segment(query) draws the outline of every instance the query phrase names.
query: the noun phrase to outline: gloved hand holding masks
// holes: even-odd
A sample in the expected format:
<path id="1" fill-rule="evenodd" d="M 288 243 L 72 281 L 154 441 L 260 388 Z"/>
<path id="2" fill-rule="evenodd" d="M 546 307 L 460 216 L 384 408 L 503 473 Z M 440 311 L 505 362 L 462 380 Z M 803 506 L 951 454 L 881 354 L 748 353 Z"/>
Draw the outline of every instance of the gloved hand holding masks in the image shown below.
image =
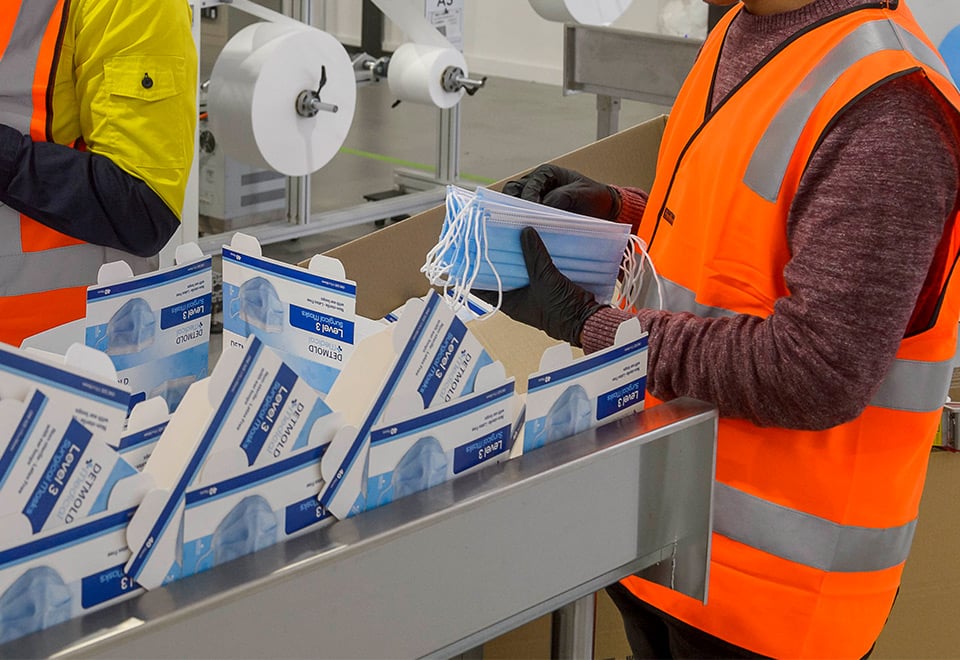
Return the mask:
<path id="1" fill-rule="evenodd" d="M 503 193 L 516 197 L 584 215 L 606 220 L 615 220 L 620 209 L 620 195 L 612 186 L 596 182 L 577 172 L 549 164 L 543 164 L 530 173 L 515 181 L 508 181 L 503 188 Z"/>
<path id="2" fill-rule="evenodd" d="M 505 292 L 499 309 L 515 320 L 539 328 L 555 339 L 565 341 L 575 346 L 580 346 L 580 335 L 586 320 L 604 306 L 597 302 L 592 294 L 572 282 L 557 269 L 536 230 L 531 227 L 524 227 L 519 236 L 530 283 L 529 286 Z M 496 306 L 498 295 L 496 291 L 474 291 L 480 298 Z"/>

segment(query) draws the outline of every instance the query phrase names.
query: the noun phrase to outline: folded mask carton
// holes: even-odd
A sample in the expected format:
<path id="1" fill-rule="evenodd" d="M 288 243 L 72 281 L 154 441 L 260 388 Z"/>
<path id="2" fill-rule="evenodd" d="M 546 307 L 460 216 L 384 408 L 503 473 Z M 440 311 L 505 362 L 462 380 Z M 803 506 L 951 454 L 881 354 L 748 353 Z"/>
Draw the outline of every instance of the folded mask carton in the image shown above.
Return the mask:
<path id="1" fill-rule="evenodd" d="M 295 516 L 298 522 L 282 524 L 292 534 L 306 529 L 305 517 L 317 523 L 316 507 L 288 512 L 287 507 L 300 504 L 319 490 L 317 461 L 341 421 L 320 398 L 280 357 L 255 337 L 249 337 L 244 348 L 227 349 L 209 377 L 192 385 L 161 435 L 143 471 L 154 483 L 128 527 L 127 538 L 133 555 L 125 567 L 129 575 L 148 590 L 212 564 L 217 555 L 205 556 L 219 525 L 232 515 L 257 527 L 267 515 L 251 506 L 233 515 L 235 500 L 258 494 L 275 516 Z M 184 544 L 200 539 L 204 547 L 195 546 L 190 565 L 184 563 Z M 289 535 L 277 533 L 277 541 Z M 185 522 L 186 509 L 192 511 Z"/>
<path id="2" fill-rule="evenodd" d="M 614 345 L 590 355 L 574 358 L 568 344 L 557 344 L 548 348 L 543 354 L 539 370 L 528 377 L 526 404 L 526 416 L 522 443 L 518 443 L 519 450 L 515 455 L 541 447 L 546 444 L 578 433 L 643 409 L 646 379 L 647 349 L 647 334 L 643 332 L 637 318 L 627 319 L 618 329 Z"/>
<path id="3" fill-rule="evenodd" d="M 386 504 L 396 499 L 474 471 L 485 465 L 502 461 L 509 456 L 521 400 L 515 393 L 513 380 L 506 378 L 502 364 L 496 361 L 480 370 L 473 393 L 439 406 L 424 409 L 418 397 L 409 393 L 393 398 L 384 412 L 382 422 L 371 429 L 367 457 L 367 480 L 365 485 L 365 506 L 369 509 Z"/>
<path id="4" fill-rule="evenodd" d="M 98 272 L 98 284 L 88 287 L 84 343 L 109 355 L 117 370 L 118 381 L 131 388 L 133 405 L 155 395 L 164 398 L 170 411 L 175 410 L 189 385 L 208 375 L 212 285 L 211 257 L 204 257 L 195 243 L 188 243 L 177 247 L 176 265 L 135 277 L 128 263 L 121 261 L 104 264 Z"/>
<path id="5" fill-rule="evenodd" d="M 139 592 L 139 586 L 124 574 L 123 567 L 130 554 L 126 542 L 125 528 L 148 486 L 147 480 L 124 461 L 114 449 L 93 437 L 89 430 L 70 418 L 69 411 L 55 410 L 38 389 L 26 401 L 0 400 L 0 411 L 7 443 L 2 459 L 4 476 L 1 497 L 6 505 L 18 500 L 17 508 L 0 519 L 0 644 L 113 603 Z M 19 469 L 36 463 L 34 471 Z M 26 499 L 18 498 L 18 491 L 26 492 Z"/>
<path id="6" fill-rule="evenodd" d="M 0 550 L 0 643 L 4 642 L 110 605 L 138 594 L 142 589 L 124 573 L 124 566 L 130 554 L 126 541 L 125 529 L 136 508 L 136 498 L 122 496 L 111 502 L 106 511 L 70 527 L 58 529 L 15 541 L 11 546 Z"/>
<path id="7" fill-rule="evenodd" d="M 423 299 L 415 298 L 408 301 L 398 321 L 358 344 L 353 358 L 326 398 L 331 408 L 343 415 L 346 426 L 339 431 L 321 465 L 325 483 L 319 499 L 322 506 L 339 519 L 365 510 L 364 490 L 371 430 L 384 419 L 385 411 L 403 401 L 411 402 L 410 411 L 417 412 L 457 400 L 474 392 L 481 369 L 493 362 L 487 351 L 436 292 L 431 292 Z"/>
<path id="8" fill-rule="evenodd" d="M 345 277 L 343 267 L 336 259 L 316 254 L 304 268 L 263 257 L 260 243 L 253 237 L 238 232 L 223 250 L 223 346 L 243 347 L 248 336 L 253 335 L 279 353 L 288 364 L 315 389 L 326 394 L 352 354 L 354 343 L 359 340 L 355 310 L 357 285 Z"/>

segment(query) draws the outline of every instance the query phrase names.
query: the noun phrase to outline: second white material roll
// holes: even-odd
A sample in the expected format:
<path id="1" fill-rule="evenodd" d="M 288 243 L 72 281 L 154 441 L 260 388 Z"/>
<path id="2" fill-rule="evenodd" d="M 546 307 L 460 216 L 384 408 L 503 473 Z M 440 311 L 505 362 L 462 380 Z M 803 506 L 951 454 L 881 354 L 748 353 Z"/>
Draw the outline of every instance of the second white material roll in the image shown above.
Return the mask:
<path id="1" fill-rule="evenodd" d="M 597 26 L 608 25 L 618 19 L 631 4 L 633 0 L 529 0 L 530 5 L 541 17 L 551 21 L 562 22 L 569 22 Z"/>
<path id="2" fill-rule="evenodd" d="M 442 75 L 449 66 L 459 68 L 465 77 L 467 70 L 466 62 L 462 54 L 454 48 L 443 48 L 413 43 L 405 43 L 396 49 L 390 60 L 387 77 L 390 90 L 400 100 L 434 105 L 440 108 L 450 108 L 457 104 L 465 92 L 461 89 L 453 92 L 444 91 L 442 84 Z"/>
<path id="3" fill-rule="evenodd" d="M 300 176 L 319 170 L 336 154 L 348 134 L 356 104 L 356 83 L 351 61 L 343 47 L 333 36 L 305 25 L 261 22 L 251 25 L 238 32 L 221 51 L 212 71 L 208 100 L 210 123 L 218 142 L 228 154 L 242 162 L 275 170 L 289 176 Z M 336 112 L 321 111 L 311 118 L 297 114 L 296 103 L 300 91 L 317 89 L 325 67 L 326 83 L 320 91 L 320 101 L 338 107 Z"/>

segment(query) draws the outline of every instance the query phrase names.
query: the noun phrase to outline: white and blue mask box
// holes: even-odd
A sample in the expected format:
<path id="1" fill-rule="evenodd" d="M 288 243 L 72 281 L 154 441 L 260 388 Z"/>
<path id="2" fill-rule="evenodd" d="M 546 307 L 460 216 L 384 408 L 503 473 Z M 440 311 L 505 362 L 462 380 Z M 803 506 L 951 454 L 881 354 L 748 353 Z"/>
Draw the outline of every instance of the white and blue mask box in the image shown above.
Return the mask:
<path id="1" fill-rule="evenodd" d="M 34 388 L 40 387 L 53 408 L 67 411 L 97 438 L 116 448 L 123 430 L 129 410 L 131 394 L 128 388 L 118 385 L 114 367 L 107 355 L 81 344 L 72 344 L 63 357 L 29 349 L 16 349 L 0 343 L 0 398 L 9 398 L 24 401 Z"/>
<path id="2" fill-rule="evenodd" d="M 502 364 L 494 361 L 478 373 L 476 391 L 455 401 L 424 411 L 416 396 L 396 397 L 389 404 L 384 414 L 383 424 L 371 430 L 365 500 L 367 509 L 383 505 L 403 496 L 417 492 L 507 458 L 511 449 L 512 428 L 520 406 L 512 378 L 506 378 Z"/>
<path id="3" fill-rule="evenodd" d="M 87 288 L 85 344 L 108 354 L 116 367 L 119 382 L 130 387 L 133 394 L 132 404 L 156 396 L 163 397 L 171 411 L 176 408 L 188 386 L 208 374 L 212 279 L 211 259 L 203 256 L 195 242 L 178 246 L 175 266 L 134 277 L 131 267 L 123 261 L 104 264 L 99 271 L 97 284 Z"/>
<path id="4" fill-rule="evenodd" d="M 647 352 L 647 334 L 642 331 L 638 319 L 632 318 L 621 324 L 617 331 L 614 346 L 574 360 L 569 344 L 557 344 L 547 349 L 541 359 L 541 370 L 528 377 L 526 401 L 526 421 L 524 427 L 522 450 L 526 452 L 643 409 L 646 380 Z"/>
<path id="5" fill-rule="evenodd" d="M 364 506 L 360 496 L 354 497 L 354 493 L 363 493 L 369 435 L 374 425 L 378 424 L 387 405 L 393 398 L 417 397 L 417 410 L 430 409 L 472 393 L 479 370 L 494 361 L 477 339 L 436 292 L 431 291 L 425 300 L 417 298 L 409 300 L 397 322 L 359 343 L 352 359 L 326 398 L 327 405 L 342 414 L 346 427 L 337 434 L 321 465 L 325 486 L 319 500 L 339 519 L 355 513 Z"/>
<path id="6" fill-rule="evenodd" d="M 111 493 L 107 510 L 73 525 L 25 537 L 13 538 L 4 527 L 4 542 L 0 544 L 0 644 L 81 615 L 103 608 L 139 594 L 142 590 L 123 570 L 130 553 L 126 541 L 126 528 L 143 494 L 139 484 L 134 484 L 132 477 L 118 482 Z"/>
<path id="7" fill-rule="evenodd" d="M 158 396 L 141 402 L 134 406 L 128 419 L 127 427 L 124 432 L 117 450 L 124 459 L 138 471 L 143 471 L 147 462 L 169 421 L 170 416 L 166 401 Z"/>
<path id="8" fill-rule="evenodd" d="M 204 470 L 196 482 L 186 491 L 185 502 L 181 576 L 186 576 L 318 528 L 333 521 L 332 517 L 318 505 L 317 495 L 321 487 L 320 460 L 329 443 L 325 443 L 297 451 L 283 459 L 234 476 L 217 475 L 218 469 Z"/>
<path id="9" fill-rule="evenodd" d="M 276 351 L 313 387 L 323 393 L 327 393 L 351 355 L 356 341 L 356 283 L 346 279 L 342 263 L 329 257 L 315 254 L 307 268 L 287 264 L 263 257 L 259 242 L 253 237 L 237 232 L 228 247 L 224 245 L 222 267 L 223 277 L 224 323 L 223 336 L 224 346 L 243 347 L 251 334 Z"/>
<path id="10" fill-rule="evenodd" d="M 23 402 L 10 399 L 0 400 L 0 523 L 5 539 L 25 538 L 38 533 L 77 523 L 85 518 L 105 511 L 113 488 L 119 480 L 139 474 L 115 450 L 74 419 L 67 410 L 57 409 L 41 390 L 33 390 Z"/>
<path id="11" fill-rule="evenodd" d="M 332 413 L 315 390 L 310 387 L 275 353 L 255 337 L 250 337 L 245 349 L 227 348 L 210 377 L 192 385 L 161 436 L 144 470 L 157 486 L 147 494 L 128 531 L 128 540 L 134 553 L 127 567 L 131 576 L 149 590 L 182 575 L 180 536 L 187 491 L 196 483 L 215 483 L 249 473 L 264 466 L 278 462 L 304 450 L 327 444 L 340 424 L 340 417 Z"/>

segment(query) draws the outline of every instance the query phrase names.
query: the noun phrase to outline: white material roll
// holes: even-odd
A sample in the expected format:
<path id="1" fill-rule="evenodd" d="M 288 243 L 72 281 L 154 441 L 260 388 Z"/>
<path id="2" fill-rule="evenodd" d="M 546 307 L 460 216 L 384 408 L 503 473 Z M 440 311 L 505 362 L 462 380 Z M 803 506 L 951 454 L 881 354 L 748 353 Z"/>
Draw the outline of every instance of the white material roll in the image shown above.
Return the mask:
<path id="1" fill-rule="evenodd" d="M 434 105 L 440 108 L 450 108 L 457 104 L 465 92 L 461 89 L 455 92 L 444 91 L 442 85 L 442 74 L 449 66 L 461 69 L 464 76 L 468 75 L 464 56 L 454 48 L 443 48 L 413 43 L 405 43 L 396 49 L 389 62 L 387 77 L 390 90 L 400 100 Z"/>
<path id="2" fill-rule="evenodd" d="M 562 22 L 571 22 L 586 25 L 608 25 L 618 19 L 630 5 L 633 0 L 529 0 L 531 6 L 541 17 L 551 21 Z"/>
<path id="3" fill-rule="evenodd" d="M 209 121 L 217 141 L 231 157 L 249 164 L 269 168 L 289 176 L 307 175 L 323 167 L 337 152 L 344 142 L 352 122 L 356 101 L 356 81 L 350 58 L 340 43 L 329 34 L 301 24 L 261 22 L 245 27 L 229 41 L 219 55 L 211 75 L 208 99 Z M 299 116 L 296 107 L 297 98 L 303 90 L 317 90 L 324 66 L 326 74 L 326 83 L 320 92 L 320 102 L 337 106 L 337 112 L 320 111 L 313 117 Z"/>

